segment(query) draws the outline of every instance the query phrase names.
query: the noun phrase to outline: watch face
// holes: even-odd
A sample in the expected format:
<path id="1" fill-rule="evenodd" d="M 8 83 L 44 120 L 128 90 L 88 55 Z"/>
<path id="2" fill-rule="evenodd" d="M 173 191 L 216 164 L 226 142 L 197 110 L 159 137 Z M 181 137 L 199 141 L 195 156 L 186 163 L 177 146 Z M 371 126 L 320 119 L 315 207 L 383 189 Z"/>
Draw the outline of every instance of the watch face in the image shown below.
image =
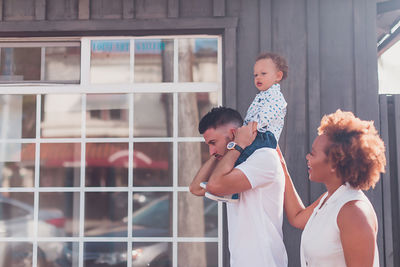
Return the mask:
<path id="1" fill-rule="evenodd" d="M 236 144 L 235 142 L 229 142 L 227 145 L 227 149 L 231 150 L 232 149 L 233 149 Z"/>

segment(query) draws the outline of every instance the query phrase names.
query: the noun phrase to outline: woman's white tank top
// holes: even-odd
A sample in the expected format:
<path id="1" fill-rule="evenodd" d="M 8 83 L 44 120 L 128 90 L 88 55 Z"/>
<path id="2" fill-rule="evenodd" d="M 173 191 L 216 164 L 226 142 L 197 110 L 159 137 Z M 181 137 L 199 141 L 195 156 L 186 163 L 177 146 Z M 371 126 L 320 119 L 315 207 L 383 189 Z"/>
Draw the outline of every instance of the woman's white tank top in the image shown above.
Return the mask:
<path id="1" fill-rule="evenodd" d="M 370 202 L 363 192 L 360 190 L 355 189 L 348 184 L 345 184 L 338 188 L 326 202 L 323 206 L 322 204 L 327 196 L 327 193 L 324 195 L 319 204 L 314 210 L 306 225 L 302 234 L 300 251 L 301 255 L 301 267 L 346 267 L 345 259 L 340 237 L 340 232 L 337 223 L 337 216 L 343 205 L 350 201 L 357 200 L 365 201 L 372 206 Z M 379 267 L 379 259 L 377 246 L 375 243 L 375 254 L 373 267 Z"/>

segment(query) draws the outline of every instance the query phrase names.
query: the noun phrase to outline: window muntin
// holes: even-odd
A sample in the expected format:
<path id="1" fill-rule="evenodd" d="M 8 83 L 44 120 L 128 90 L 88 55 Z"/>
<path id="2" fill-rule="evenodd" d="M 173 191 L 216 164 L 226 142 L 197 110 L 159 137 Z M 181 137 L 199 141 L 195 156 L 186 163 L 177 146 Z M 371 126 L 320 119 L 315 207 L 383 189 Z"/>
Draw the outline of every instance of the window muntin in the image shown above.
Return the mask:
<path id="1" fill-rule="evenodd" d="M 185 114 L 195 113 L 197 120 L 214 104 L 221 104 L 221 42 L 220 38 L 213 36 L 142 38 L 119 38 L 124 40 L 129 39 L 129 82 L 91 82 L 91 60 L 82 60 L 80 85 L 33 86 L 28 89 L 12 85 L 33 100 L 31 112 L 24 112 L 42 123 L 33 125 L 30 137 L 17 136 L 15 143 L 30 144 L 32 180 L 28 186 L 22 188 L 6 186 L 0 189 L 0 194 L 6 194 L 10 191 L 25 190 L 31 192 L 34 218 L 31 233 L 36 232 L 38 237 L 30 236 L 34 266 L 40 263 L 42 253 L 51 253 L 58 260 L 62 259 L 75 266 L 88 265 L 93 254 L 99 259 L 121 257 L 128 266 L 134 266 L 143 259 L 149 249 L 155 249 L 168 255 L 159 259 L 170 266 L 178 266 L 184 257 L 193 257 L 192 246 L 184 245 L 190 243 L 214 249 L 214 255 L 206 260 L 213 266 L 214 262 L 222 264 L 221 253 L 222 232 L 221 204 L 209 211 L 201 209 L 199 219 L 212 235 L 207 235 L 187 230 L 192 228 L 187 222 L 187 216 L 179 205 L 190 207 L 191 199 L 200 200 L 188 193 L 188 175 L 184 174 L 184 166 L 194 169 L 192 163 L 185 164 L 185 157 L 191 153 L 198 159 L 206 157 L 207 151 L 202 138 L 193 130 L 189 131 L 194 122 L 186 124 Z M 180 39 L 215 39 L 217 44 L 216 71 L 217 79 L 184 82 L 179 79 L 179 63 Z M 173 57 L 163 56 L 161 71 L 155 71 L 154 80 L 141 81 L 137 80 L 135 68 L 135 45 L 137 40 L 165 40 L 165 48 Z M 125 146 L 115 152 L 113 159 L 119 161 L 98 166 L 108 182 L 95 183 L 97 175 L 88 172 L 94 162 L 88 162 L 91 145 L 104 147 L 113 144 Z M 141 227 L 135 213 L 157 201 L 166 203 L 160 211 L 168 214 L 165 221 L 141 219 L 154 224 L 146 227 L 152 231 L 136 230 Z M 59 227 L 62 233 L 38 233 L 41 227 L 47 223 L 40 220 L 38 214 L 52 209 L 61 211 L 65 218 L 64 227 Z M 114 40 L 118 38 L 82 38 L 82 57 L 91 59 L 91 40 Z M 45 165 L 44 160 L 47 146 L 54 147 L 58 155 L 59 165 Z M 98 244 L 106 244 L 116 249 L 105 253 L 91 253 Z M 122 123 L 123 134 L 109 130 L 111 123 Z M 74 147 L 72 160 L 67 158 L 61 145 Z M 18 96 L 5 86 L 1 91 L 2 96 Z M 192 105 L 184 104 L 181 99 L 188 96 L 194 100 Z M 105 125 L 106 130 L 93 126 L 92 121 Z M 54 252 L 45 249 L 45 245 L 61 248 Z M 169 78 L 160 80 L 160 72 L 168 72 Z M 192 150 L 191 143 L 200 144 L 200 149 Z M 111 104 L 106 100 L 114 98 L 120 99 Z M 41 174 L 54 178 L 42 180 Z M 11 142 L 0 138 L 0 144 Z M 195 72 L 203 67 L 190 67 Z M 54 221 L 62 226 L 62 219 Z M 61 126 L 53 127 L 49 127 L 57 123 Z M 211 216 L 200 215 L 206 212 Z M 116 236 L 113 231 L 118 228 Z M 6 242 L 12 242 L 12 237 Z"/>

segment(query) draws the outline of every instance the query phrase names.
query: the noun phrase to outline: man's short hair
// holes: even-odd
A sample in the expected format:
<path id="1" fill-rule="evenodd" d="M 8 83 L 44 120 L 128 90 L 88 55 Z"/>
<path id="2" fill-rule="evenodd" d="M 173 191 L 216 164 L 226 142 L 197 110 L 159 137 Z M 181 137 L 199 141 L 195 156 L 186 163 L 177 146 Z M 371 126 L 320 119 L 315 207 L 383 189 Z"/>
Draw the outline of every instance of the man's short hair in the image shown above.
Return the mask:
<path id="1" fill-rule="evenodd" d="M 231 108 L 224 107 L 220 106 L 221 107 L 216 107 L 214 108 L 210 111 L 200 120 L 198 129 L 199 129 L 200 134 L 202 134 L 206 131 L 211 128 L 216 129 L 217 127 L 225 125 L 229 123 L 232 123 L 239 127 L 243 125 L 243 121 L 242 117 L 239 112 Z"/>

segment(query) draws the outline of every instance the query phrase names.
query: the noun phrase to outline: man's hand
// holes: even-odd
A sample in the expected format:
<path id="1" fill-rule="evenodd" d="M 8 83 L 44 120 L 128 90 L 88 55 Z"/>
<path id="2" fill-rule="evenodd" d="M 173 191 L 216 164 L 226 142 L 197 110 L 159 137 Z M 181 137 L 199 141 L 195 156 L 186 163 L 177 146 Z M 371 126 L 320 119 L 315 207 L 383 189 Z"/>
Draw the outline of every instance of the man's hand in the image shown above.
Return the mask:
<path id="1" fill-rule="evenodd" d="M 257 123 L 255 122 L 251 122 L 247 125 L 241 127 L 235 130 L 234 135 L 234 142 L 244 149 L 251 144 L 254 140 L 257 134 Z"/>

